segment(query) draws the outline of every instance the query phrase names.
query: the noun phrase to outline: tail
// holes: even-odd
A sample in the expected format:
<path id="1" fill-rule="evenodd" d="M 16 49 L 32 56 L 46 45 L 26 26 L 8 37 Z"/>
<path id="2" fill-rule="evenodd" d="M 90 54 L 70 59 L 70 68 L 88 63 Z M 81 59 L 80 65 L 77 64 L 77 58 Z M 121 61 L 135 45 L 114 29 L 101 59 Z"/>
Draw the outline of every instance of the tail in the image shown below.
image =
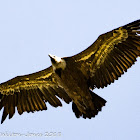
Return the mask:
<path id="1" fill-rule="evenodd" d="M 91 90 L 90 93 L 92 97 L 92 101 L 94 106 L 94 110 L 90 110 L 88 109 L 87 108 L 86 113 L 84 113 L 80 112 L 75 103 L 73 101 L 72 105 L 72 109 L 75 114 L 76 117 L 78 118 L 82 117 L 86 119 L 87 118 L 91 119 L 91 118 L 96 116 L 94 115 L 97 115 L 100 110 L 101 112 L 102 107 L 105 106 L 106 100 L 105 100 L 93 92 Z"/>

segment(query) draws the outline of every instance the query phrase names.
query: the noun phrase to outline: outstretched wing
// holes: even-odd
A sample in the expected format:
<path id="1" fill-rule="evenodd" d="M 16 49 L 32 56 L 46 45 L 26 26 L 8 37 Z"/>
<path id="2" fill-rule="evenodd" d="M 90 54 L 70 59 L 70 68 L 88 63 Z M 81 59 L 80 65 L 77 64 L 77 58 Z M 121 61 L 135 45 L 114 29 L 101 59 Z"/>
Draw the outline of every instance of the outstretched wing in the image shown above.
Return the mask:
<path id="1" fill-rule="evenodd" d="M 127 71 L 127 69 L 131 67 L 135 62 L 137 57 L 140 56 L 140 20 L 138 20 L 131 23 L 113 30 L 104 34 L 100 35 L 96 41 L 92 45 L 82 52 L 72 57 L 83 72 L 88 78 L 89 80 L 89 85 L 92 89 L 97 87 L 98 88 L 102 88 L 112 83 L 120 77 L 123 73 Z"/>
<path id="2" fill-rule="evenodd" d="M 8 81 L 4 83 L 0 84 L 0 111 L 4 106 L 3 114 L 1 122 L 2 123 L 6 118 L 8 114 L 10 120 L 13 116 L 15 112 L 15 108 L 17 107 L 18 113 L 21 115 L 24 111 L 31 112 L 42 110 L 47 110 L 47 108 L 45 102 L 49 102 L 51 105 L 55 107 L 62 106 L 61 102 L 60 101 L 57 97 L 61 98 L 62 99 L 67 103 L 69 103 L 71 100 L 63 88 L 59 87 L 56 81 L 55 80 L 54 75 L 52 71 L 52 67 L 50 67 L 42 71 L 28 75 L 23 76 L 19 76 Z"/>

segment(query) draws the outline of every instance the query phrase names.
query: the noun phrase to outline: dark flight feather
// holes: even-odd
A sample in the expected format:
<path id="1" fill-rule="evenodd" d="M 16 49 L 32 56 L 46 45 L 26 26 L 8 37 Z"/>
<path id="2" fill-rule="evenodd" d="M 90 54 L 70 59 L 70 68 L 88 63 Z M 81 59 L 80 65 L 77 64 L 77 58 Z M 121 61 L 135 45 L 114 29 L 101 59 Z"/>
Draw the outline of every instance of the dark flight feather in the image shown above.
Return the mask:
<path id="1" fill-rule="evenodd" d="M 3 106 L 4 108 L 3 115 L 1 123 L 5 120 L 8 114 L 10 119 L 12 118 L 15 112 L 15 108 L 17 107 L 17 110 L 20 115 L 24 112 L 32 112 L 42 110 L 47 110 L 47 108 L 45 102 L 47 102 L 48 101 L 53 107 L 62 106 L 61 102 L 59 100 L 56 96 L 60 97 L 62 100 L 63 98 L 66 103 L 69 103 L 71 100 L 67 94 L 64 90 L 65 89 L 60 88 L 56 82 L 54 81 L 52 81 L 53 75 L 52 71 L 52 67 L 50 67 L 40 72 L 39 72 L 23 76 L 19 76 L 16 78 L 7 82 L 1 84 L 0 87 L 0 91 L 3 91 L 4 88 L 5 94 L 4 92 L 0 94 L 1 99 L 0 104 L 0 108 L 1 110 Z M 18 90 L 13 88 L 12 85 L 17 84 L 21 84 L 21 87 L 18 88 Z M 9 91 L 11 90 L 10 89 L 14 90 L 13 93 Z M 46 87 L 46 85 L 49 85 L 49 87 Z M 17 88 L 16 85 L 15 88 Z"/>
<path id="2" fill-rule="evenodd" d="M 140 56 L 140 34 L 139 36 L 140 30 L 140 20 L 138 20 L 131 23 L 113 30 L 104 34 L 100 35 L 98 38 L 92 45 L 82 52 L 78 54 L 73 56 L 73 58 L 77 63 L 82 64 L 84 64 L 80 66 L 86 67 L 88 67 L 86 62 L 90 62 L 90 66 L 88 70 L 90 73 L 90 85 L 93 90 L 95 87 L 99 88 L 103 88 L 109 84 L 114 82 L 114 80 L 117 80 L 120 76 L 126 72 L 128 68 L 129 68 L 136 62 L 136 58 Z M 109 76 L 104 76 L 107 75 Z M 81 68 L 82 71 L 82 67 Z"/>

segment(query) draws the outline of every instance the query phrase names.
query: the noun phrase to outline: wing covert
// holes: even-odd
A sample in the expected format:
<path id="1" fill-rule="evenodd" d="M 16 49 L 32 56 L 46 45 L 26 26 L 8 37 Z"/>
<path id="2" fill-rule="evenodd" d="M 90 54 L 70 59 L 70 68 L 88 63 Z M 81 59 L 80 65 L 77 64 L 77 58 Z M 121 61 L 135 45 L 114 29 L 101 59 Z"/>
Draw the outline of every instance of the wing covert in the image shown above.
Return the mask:
<path id="1" fill-rule="evenodd" d="M 138 20 L 118 28 L 104 34 L 100 35 L 96 41 L 88 48 L 82 52 L 72 57 L 74 58 L 77 63 L 77 64 L 89 80 L 89 86 L 93 89 L 97 87 L 98 88 L 103 88 L 112 83 L 120 77 L 123 73 L 127 71 L 127 69 L 131 67 L 135 62 L 137 57 L 140 56 L 140 20 Z"/>
<path id="2" fill-rule="evenodd" d="M 60 98 L 66 102 L 67 103 L 69 103 L 71 100 L 67 94 L 62 87 L 59 87 L 59 86 L 55 80 L 54 75 L 52 71 L 52 67 L 51 67 L 39 72 L 23 76 L 19 76 L 8 81 L 0 85 L 0 111 L 3 107 L 3 113 L 1 123 L 5 120 L 8 115 L 10 120 L 13 116 L 15 112 L 16 107 L 17 109 L 17 110 L 20 115 L 24 112 L 33 112 L 41 110 L 47 110 L 47 106 L 46 106 L 45 102 L 49 102 L 51 105 L 55 107 L 62 106 L 62 105 L 59 99 Z"/>

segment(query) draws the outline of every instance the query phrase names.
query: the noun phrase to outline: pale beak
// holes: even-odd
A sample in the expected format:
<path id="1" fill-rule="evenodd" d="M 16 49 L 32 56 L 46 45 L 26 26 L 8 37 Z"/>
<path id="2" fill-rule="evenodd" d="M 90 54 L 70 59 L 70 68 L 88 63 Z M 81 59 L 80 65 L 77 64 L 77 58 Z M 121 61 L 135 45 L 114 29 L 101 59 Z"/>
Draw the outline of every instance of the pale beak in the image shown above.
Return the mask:
<path id="1" fill-rule="evenodd" d="M 47 55 L 51 58 L 53 56 L 50 54 Z"/>
<path id="2" fill-rule="evenodd" d="M 55 64 L 56 62 L 56 61 L 53 55 L 49 54 L 48 55 L 50 58 L 52 63 Z"/>

